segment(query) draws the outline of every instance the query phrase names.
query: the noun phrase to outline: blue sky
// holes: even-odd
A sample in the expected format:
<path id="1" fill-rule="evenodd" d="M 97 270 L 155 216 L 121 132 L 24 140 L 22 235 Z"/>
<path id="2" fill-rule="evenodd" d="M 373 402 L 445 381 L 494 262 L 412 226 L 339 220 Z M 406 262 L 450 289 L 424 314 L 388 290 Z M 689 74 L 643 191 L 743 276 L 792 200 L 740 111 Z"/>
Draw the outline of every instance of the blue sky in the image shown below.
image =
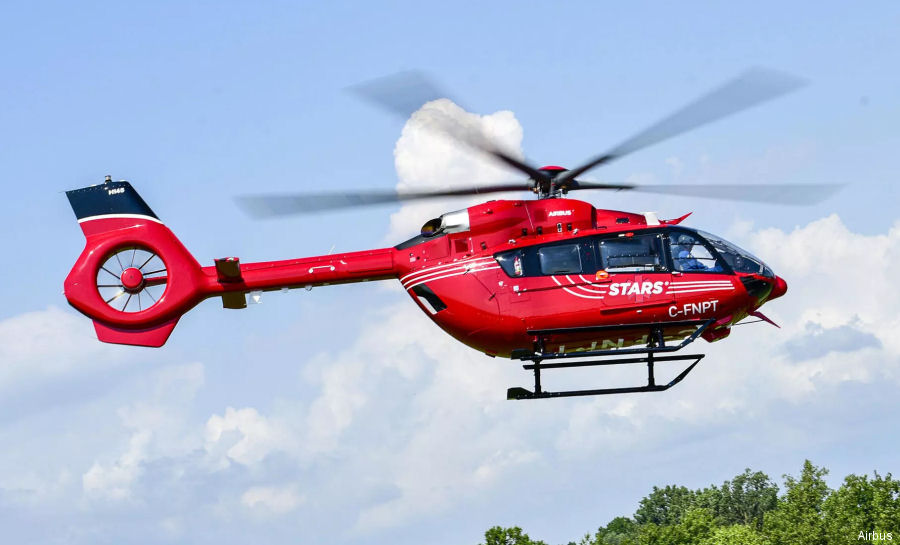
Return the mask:
<path id="1" fill-rule="evenodd" d="M 699 487 L 731 477 L 748 466 L 777 475 L 798 471 L 804 457 L 842 474 L 897 471 L 896 390 L 900 377 L 895 271 L 900 253 L 896 150 L 900 148 L 899 8 L 895 2 L 716 5 L 485 3 L 432 4 L 161 2 L 150 5 L 36 3 L 0 6 L 0 161 L 6 198 L 0 200 L 0 233 L 7 266 L 0 268 L 0 442 L 0 525 L 18 542 L 245 542 L 252 537 L 270 542 L 475 543 L 491 524 L 521 524 L 535 537 L 562 543 L 633 508 L 652 485 L 673 482 Z M 350 84 L 414 67 L 431 72 L 486 124 L 506 130 L 509 145 L 541 164 L 572 165 L 598 153 L 749 66 L 766 66 L 803 76 L 811 83 L 795 94 L 619 161 L 594 174 L 598 180 L 658 183 L 846 183 L 844 191 L 815 207 L 793 208 L 642 195 L 585 195 L 595 205 L 676 216 L 693 210 L 690 225 L 727 236 L 766 259 L 789 283 L 789 294 L 766 308 L 784 329 L 752 325 L 705 349 L 709 356 L 684 384 L 664 395 L 514 404 L 501 400 L 505 387 L 528 379 L 509 362 L 491 360 L 456 343 L 434 327 L 396 286 L 358 285 L 267 295 L 260 305 L 234 313 L 209 300 L 183 318 L 166 347 L 155 351 L 102 345 L 62 296 L 62 282 L 84 243 L 62 191 L 100 181 L 105 174 L 128 179 L 204 265 L 229 254 L 248 262 L 391 245 L 408 235 L 432 213 L 460 208 L 466 201 L 346 212 L 258 223 L 241 216 L 231 197 L 244 192 L 449 185 L 477 178 L 508 182 L 519 178 L 421 135 L 420 129 L 361 103 L 344 90 Z"/>

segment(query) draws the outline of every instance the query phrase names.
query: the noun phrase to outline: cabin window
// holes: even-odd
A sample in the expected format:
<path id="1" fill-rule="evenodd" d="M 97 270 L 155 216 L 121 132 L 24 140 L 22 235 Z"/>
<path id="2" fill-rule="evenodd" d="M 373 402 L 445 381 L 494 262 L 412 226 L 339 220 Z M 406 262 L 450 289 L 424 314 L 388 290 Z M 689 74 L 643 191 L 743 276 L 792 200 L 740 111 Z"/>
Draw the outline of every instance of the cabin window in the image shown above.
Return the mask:
<path id="1" fill-rule="evenodd" d="M 598 244 L 600 259 L 600 268 L 610 272 L 658 272 L 666 270 L 662 256 L 662 244 L 659 234 L 639 234 L 631 236 L 621 235 L 614 238 L 601 239 Z"/>
<path id="2" fill-rule="evenodd" d="M 724 272 L 722 265 L 712 254 L 707 246 L 698 236 L 685 232 L 674 232 L 669 235 L 669 241 L 674 270 L 684 272 Z"/>
<path id="3" fill-rule="evenodd" d="M 582 238 L 581 242 L 560 244 L 556 243 L 539 246 L 534 246 L 502 252 L 495 255 L 497 262 L 509 277 L 531 277 L 545 275 L 594 273 L 596 269 L 593 245 L 590 239 Z"/>
<path id="4" fill-rule="evenodd" d="M 537 253 L 540 266 L 541 273 L 545 275 L 581 273 L 582 269 L 581 253 L 579 244 L 567 244 L 563 245 L 546 246 L 538 249 Z"/>

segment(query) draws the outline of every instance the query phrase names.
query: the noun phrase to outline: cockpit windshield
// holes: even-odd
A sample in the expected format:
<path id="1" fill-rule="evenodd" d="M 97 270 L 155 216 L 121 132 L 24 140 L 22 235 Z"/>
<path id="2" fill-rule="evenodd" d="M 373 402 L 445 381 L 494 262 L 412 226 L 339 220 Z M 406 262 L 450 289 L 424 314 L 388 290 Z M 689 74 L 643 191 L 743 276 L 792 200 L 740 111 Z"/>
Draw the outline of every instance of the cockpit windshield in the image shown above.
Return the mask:
<path id="1" fill-rule="evenodd" d="M 722 257 L 735 272 L 744 273 L 751 273 L 774 278 L 774 273 L 757 257 L 718 236 L 702 231 L 698 231 L 713 247 Z"/>

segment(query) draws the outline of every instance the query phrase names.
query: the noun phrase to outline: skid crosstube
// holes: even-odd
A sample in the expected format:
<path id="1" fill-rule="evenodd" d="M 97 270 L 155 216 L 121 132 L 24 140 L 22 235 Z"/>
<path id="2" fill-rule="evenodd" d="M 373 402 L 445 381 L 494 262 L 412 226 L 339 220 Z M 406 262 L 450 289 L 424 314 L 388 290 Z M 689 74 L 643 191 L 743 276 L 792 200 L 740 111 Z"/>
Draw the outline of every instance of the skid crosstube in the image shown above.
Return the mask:
<path id="1" fill-rule="evenodd" d="M 522 366 L 527 370 L 532 370 L 534 374 L 534 392 L 517 386 L 507 390 L 507 399 L 512 400 L 618 394 L 665 391 L 683 380 L 703 358 L 704 354 L 658 356 L 657 353 L 668 353 L 680 350 L 698 338 L 715 320 L 704 320 L 605 326 L 529 331 L 538 338 L 537 347 L 543 347 L 545 335 L 646 328 L 650 331 L 648 346 L 638 348 L 600 350 L 566 353 L 545 353 L 540 349 L 534 352 L 520 351 L 512 353 L 512 359 L 533 362 Z M 646 363 L 648 376 L 646 385 L 630 387 L 553 391 L 543 390 L 541 384 L 541 371 L 551 369 L 635 364 Z M 666 384 L 656 384 L 654 373 L 656 362 L 687 361 L 691 362 L 682 372 Z M 676 345 L 666 346 L 663 329 L 674 326 L 695 326 L 696 330 Z M 543 363 L 548 360 L 569 360 L 576 358 L 580 360 Z M 612 357 L 622 355 L 641 355 L 638 357 Z M 598 357 L 602 359 L 583 360 L 583 358 Z"/>

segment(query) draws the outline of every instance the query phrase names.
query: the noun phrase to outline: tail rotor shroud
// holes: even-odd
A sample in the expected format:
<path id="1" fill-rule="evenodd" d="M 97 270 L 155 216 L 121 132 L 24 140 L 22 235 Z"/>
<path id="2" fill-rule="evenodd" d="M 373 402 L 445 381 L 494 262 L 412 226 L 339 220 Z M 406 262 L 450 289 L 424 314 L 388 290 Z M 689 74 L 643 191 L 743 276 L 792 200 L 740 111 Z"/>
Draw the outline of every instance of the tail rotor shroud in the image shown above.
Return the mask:
<path id="1" fill-rule="evenodd" d="M 101 264 L 97 272 L 97 288 L 100 295 L 107 305 L 116 310 L 127 313 L 141 312 L 149 309 L 158 304 L 164 295 L 168 281 L 167 270 L 165 263 L 160 256 L 148 248 L 140 246 L 119 248 Z"/>

